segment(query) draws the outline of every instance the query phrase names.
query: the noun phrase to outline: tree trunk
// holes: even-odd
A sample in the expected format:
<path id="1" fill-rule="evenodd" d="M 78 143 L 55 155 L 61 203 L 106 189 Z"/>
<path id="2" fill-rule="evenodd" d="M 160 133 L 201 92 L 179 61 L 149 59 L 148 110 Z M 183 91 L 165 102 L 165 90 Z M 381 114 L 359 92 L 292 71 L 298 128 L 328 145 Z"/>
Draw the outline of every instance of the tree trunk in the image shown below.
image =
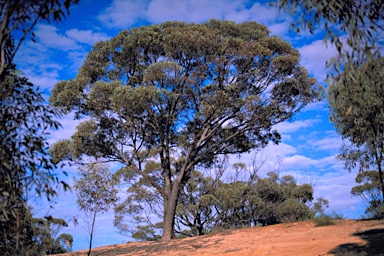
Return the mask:
<path id="1" fill-rule="evenodd" d="M 163 227 L 163 231 L 161 241 L 164 242 L 170 241 L 174 236 L 174 228 L 176 209 L 178 198 L 178 192 L 180 188 L 180 184 L 176 180 L 172 187 L 172 191 L 168 199 L 169 200 L 164 200 L 164 206 Z"/>
<path id="2" fill-rule="evenodd" d="M 379 178 L 380 186 L 381 184 L 382 201 L 383 203 L 384 197 L 384 180 L 382 166 L 382 162 L 383 154 L 381 149 L 380 152 L 377 152 L 377 149 L 375 152 L 375 156 L 378 169 Z M 382 148 L 382 143 L 381 146 L 380 144 L 381 148 Z"/>
<path id="3" fill-rule="evenodd" d="M 90 233 L 90 240 L 89 247 L 88 256 L 90 256 L 92 247 L 92 243 L 94 228 L 95 223 L 96 215 L 97 212 L 95 211 L 92 218 L 92 221 Z"/>
<path id="4" fill-rule="evenodd" d="M 381 160 L 378 164 L 379 182 L 380 180 L 381 190 L 382 196 L 382 200 L 384 200 L 384 177 L 381 165 Z"/>
<path id="5" fill-rule="evenodd" d="M 15 213 L 16 217 L 15 228 L 15 236 L 14 234 L 15 242 L 15 246 L 14 255 L 16 255 L 19 251 L 20 243 L 21 235 L 22 237 L 21 231 L 21 227 L 20 212 L 20 208 L 16 208 Z"/>

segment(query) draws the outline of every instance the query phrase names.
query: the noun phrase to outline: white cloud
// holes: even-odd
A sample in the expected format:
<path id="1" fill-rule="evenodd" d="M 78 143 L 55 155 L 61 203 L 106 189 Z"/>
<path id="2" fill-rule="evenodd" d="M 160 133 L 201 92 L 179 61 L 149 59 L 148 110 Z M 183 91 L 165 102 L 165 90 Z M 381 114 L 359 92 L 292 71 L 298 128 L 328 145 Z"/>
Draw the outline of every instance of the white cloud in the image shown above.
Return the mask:
<path id="1" fill-rule="evenodd" d="M 281 23 L 276 23 L 269 26 L 268 27 L 271 32 L 271 35 L 284 36 L 282 37 L 287 38 L 283 35 L 286 35 L 289 31 L 289 26 L 290 26 L 289 22 L 283 22 Z"/>
<path id="2" fill-rule="evenodd" d="M 130 1 L 120 0 L 116 0 L 98 16 L 98 19 L 108 27 L 127 28 L 135 23 L 140 19 L 144 19 L 146 16 L 146 7 L 149 1 L 143 0 L 134 0 Z"/>
<path id="3" fill-rule="evenodd" d="M 111 5 L 101 12 L 98 17 L 101 22 L 108 27 L 121 28 L 126 28 L 138 22 L 145 21 L 156 23 L 175 20 L 189 22 L 201 23 L 213 18 L 231 20 L 237 22 L 241 22 L 253 20 L 269 26 L 275 23 L 277 18 L 286 21 L 276 25 L 271 28 L 273 34 L 280 35 L 288 29 L 289 25 L 287 15 L 283 13 L 278 13 L 277 9 L 272 7 L 255 2 L 248 9 L 246 5 L 247 1 L 243 0 L 224 0 L 220 1 L 198 0 L 193 1 L 187 0 L 147 0 L 143 1 L 135 0 L 114 0 Z"/>
<path id="4" fill-rule="evenodd" d="M 330 156 L 318 159 L 313 159 L 306 156 L 296 154 L 292 156 L 286 157 L 282 160 L 283 166 L 289 169 L 296 169 L 309 168 L 316 167 L 319 172 L 322 168 L 328 167 L 326 168 L 331 168 L 333 165 L 338 163 L 338 161 L 335 156 Z"/>
<path id="5" fill-rule="evenodd" d="M 326 66 L 326 62 L 330 60 L 333 57 L 337 56 L 337 51 L 334 46 L 330 44 L 326 45 L 322 40 L 317 40 L 308 45 L 303 46 L 298 49 L 301 55 L 301 64 L 306 67 L 309 72 L 314 75 L 314 76 L 319 82 L 323 82 L 325 80 L 327 72 Z"/>
<path id="6" fill-rule="evenodd" d="M 270 171 L 272 171 L 278 167 L 281 161 L 289 155 L 297 153 L 297 149 L 289 144 L 284 143 L 280 143 L 277 145 L 271 143 L 266 147 L 259 150 L 254 150 L 249 153 L 245 153 L 240 155 L 241 156 L 235 155 L 230 155 L 229 159 L 229 163 L 231 164 L 239 162 L 245 163 L 249 167 L 252 163 L 254 159 L 259 163 L 263 162 L 263 165 L 261 169 L 259 174 L 262 175 Z"/>
<path id="7" fill-rule="evenodd" d="M 55 69 L 51 71 L 45 71 L 36 73 L 34 70 L 23 70 L 24 75 L 28 78 L 30 82 L 31 82 L 36 86 L 40 87 L 41 91 L 46 89 L 50 90 L 53 86 L 53 85 L 59 81 L 58 79 L 59 75 L 57 69 Z"/>
<path id="8" fill-rule="evenodd" d="M 226 20 L 230 20 L 238 23 L 242 22 L 247 21 L 250 19 L 250 14 L 249 10 L 245 9 L 241 10 L 240 10 L 226 14 L 225 17 Z"/>
<path id="9" fill-rule="evenodd" d="M 339 134 L 337 134 L 335 130 L 324 130 L 320 132 L 316 131 L 308 134 L 308 133 L 300 136 L 299 138 L 300 140 L 304 140 L 305 142 L 302 146 L 302 148 L 311 149 L 315 151 L 322 150 L 333 154 L 338 153 L 343 143 L 343 140 Z"/>
<path id="10" fill-rule="evenodd" d="M 271 25 L 271 23 L 275 23 L 277 19 L 285 19 L 288 17 L 282 13 L 279 14 L 277 9 L 276 8 L 264 5 L 258 2 L 255 2 L 249 10 L 249 16 L 251 19 L 264 24 Z"/>
<path id="11" fill-rule="evenodd" d="M 341 137 L 339 136 L 329 136 L 331 137 L 326 137 L 319 140 L 313 141 L 313 143 L 311 143 L 313 147 L 314 148 L 324 150 L 330 150 L 334 151 L 335 150 L 339 150 L 342 145 L 343 142 Z"/>
<path id="12" fill-rule="evenodd" d="M 28 41 L 22 44 L 16 56 L 15 61 L 18 66 L 33 83 L 43 89 L 52 89 L 54 84 L 65 77 L 67 79 L 74 76 L 82 65 L 86 55 L 89 50 L 91 45 L 98 41 L 110 39 L 105 33 L 94 32 L 91 30 L 70 29 L 61 34 L 59 29 L 51 25 L 38 24 L 35 30 L 36 38 L 36 42 Z"/>
<path id="13" fill-rule="evenodd" d="M 360 213 L 364 211 L 364 203 L 360 197 L 352 196 L 350 193 L 352 187 L 356 185 L 355 179 L 356 173 L 352 173 L 342 169 L 338 171 L 333 170 L 321 176 L 318 176 L 317 185 L 315 191 L 315 197 L 323 197 L 330 201 L 330 210 L 334 210 L 344 214 L 351 218 L 358 218 Z"/>
<path id="14" fill-rule="evenodd" d="M 264 150 L 263 148 L 263 153 L 266 155 L 272 156 L 273 158 L 277 156 L 285 157 L 285 156 L 293 154 L 297 152 L 297 149 L 294 147 L 288 144 L 284 143 L 280 143 L 277 145 L 273 144 L 269 144 Z"/>
<path id="15" fill-rule="evenodd" d="M 53 63 L 47 61 L 51 53 L 51 50 L 44 46 L 42 43 L 38 42 L 27 41 L 21 45 L 15 57 L 15 63 L 22 69 L 26 72 L 26 70 L 31 70 L 33 66 L 34 72 L 40 72 L 45 70 L 45 67 L 49 66 L 52 67 Z"/>
<path id="16" fill-rule="evenodd" d="M 318 119 L 308 119 L 306 120 L 301 120 L 292 122 L 288 122 L 288 121 L 280 123 L 274 126 L 274 130 L 275 129 L 280 133 L 290 133 L 306 128 L 313 126 L 315 124 L 320 122 L 322 120 Z"/>
<path id="17" fill-rule="evenodd" d="M 84 119 L 80 121 L 81 120 L 74 120 L 74 113 L 70 113 L 70 114 L 64 116 L 58 120 L 62 126 L 62 127 L 57 130 L 51 131 L 51 133 L 48 140 L 49 145 L 52 145 L 58 141 L 62 139 L 70 139 L 71 136 L 76 132 L 76 128 L 79 123 L 83 121 L 84 121 Z"/>
<path id="18" fill-rule="evenodd" d="M 36 27 L 35 33 L 37 40 L 46 46 L 46 47 L 51 48 L 65 50 L 70 50 L 79 49 L 80 47 L 74 39 L 66 37 L 65 35 L 59 34 L 56 27 L 51 25 L 38 24 Z"/>
<path id="19" fill-rule="evenodd" d="M 72 73 L 76 74 L 80 68 L 83 64 L 87 54 L 88 54 L 88 52 L 82 51 L 71 51 L 73 52 L 68 52 L 68 57 L 72 62 L 72 64 L 68 71 L 69 71 Z"/>
<path id="20" fill-rule="evenodd" d="M 243 19 L 247 15 L 243 12 L 245 8 L 243 1 L 231 1 L 227 0 L 219 1 L 195 0 L 196 1 L 180 0 L 153 0 L 149 5 L 147 15 L 148 19 L 156 23 L 171 20 L 179 20 L 189 22 L 203 22 L 213 18 L 220 19 L 225 19 L 229 16 L 234 17 L 237 13 L 241 14 L 237 18 Z"/>
<path id="21" fill-rule="evenodd" d="M 322 101 L 318 102 L 314 102 L 307 105 L 303 108 L 302 107 L 301 112 L 312 111 L 328 111 L 328 109 L 325 101 Z"/>
<path id="22" fill-rule="evenodd" d="M 78 42 L 90 45 L 92 45 L 99 41 L 109 40 L 107 39 L 111 38 L 104 33 L 102 33 L 94 32 L 90 30 L 85 30 L 73 29 L 69 29 L 71 30 L 67 30 L 65 33 L 68 37 L 73 39 L 77 41 Z"/>

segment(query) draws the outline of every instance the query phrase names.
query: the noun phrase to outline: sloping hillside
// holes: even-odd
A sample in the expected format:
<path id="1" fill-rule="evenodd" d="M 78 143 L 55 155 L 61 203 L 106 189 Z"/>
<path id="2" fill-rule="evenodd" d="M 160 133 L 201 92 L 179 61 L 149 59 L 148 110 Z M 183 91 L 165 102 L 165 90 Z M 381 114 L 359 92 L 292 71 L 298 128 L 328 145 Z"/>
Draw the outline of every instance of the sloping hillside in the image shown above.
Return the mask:
<path id="1" fill-rule="evenodd" d="M 316 227 L 312 221 L 306 221 L 302 222 L 281 224 L 265 227 L 248 228 L 239 230 L 227 231 L 218 234 L 174 240 L 166 243 L 156 242 L 133 242 L 125 244 L 108 246 L 96 248 L 92 250 L 92 255 L 130 255 L 134 256 L 143 255 L 161 255 L 172 256 L 191 255 L 195 256 L 204 255 L 224 255 L 228 256 L 271 255 L 349 255 L 384 255 L 384 221 L 364 221 L 343 220 L 337 221 L 335 225 L 320 227 Z M 62 254 L 69 256 L 86 255 L 88 251 L 79 251 L 74 253 Z"/>

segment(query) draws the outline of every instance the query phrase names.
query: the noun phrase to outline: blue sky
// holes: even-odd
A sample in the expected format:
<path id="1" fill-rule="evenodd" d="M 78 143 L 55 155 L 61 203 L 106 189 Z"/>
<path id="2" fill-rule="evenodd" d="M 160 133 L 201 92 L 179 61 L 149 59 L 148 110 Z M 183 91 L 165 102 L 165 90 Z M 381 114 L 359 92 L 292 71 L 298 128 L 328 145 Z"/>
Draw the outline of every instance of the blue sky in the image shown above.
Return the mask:
<path id="1" fill-rule="evenodd" d="M 319 27 L 312 36 L 307 30 L 298 35 L 288 31 L 292 17 L 284 13 L 278 14 L 277 10 L 265 4 L 249 0 L 115 0 L 108 1 L 96 0 L 81 0 L 80 4 L 72 7 L 70 16 L 61 23 L 40 23 L 35 26 L 36 44 L 28 39 L 22 45 L 16 57 L 16 62 L 25 75 L 48 95 L 56 82 L 73 78 L 82 64 L 85 57 L 95 42 L 110 39 L 123 29 L 175 20 L 200 23 L 213 18 L 231 20 L 237 22 L 256 21 L 267 26 L 273 35 L 277 35 L 290 42 L 301 52 L 301 62 L 320 83 L 326 78 L 325 62 L 336 55 L 336 50 L 323 44 L 324 31 Z M 278 146 L 270 145 L 262 151 L 265 162 L 265 170 L 275 167 L 280 161 L 282 174 L 292 174 L 299 183 L 310 182 L 315 186 L 315 197 L 324 197 L 330 201 L 330 211 L 334 210 L 349 218 L 358 218 L 364 211 L 364 205 L 360 198 L 351 196 L 350 191 L 355 184 L 354 180 L 356 173 L 349 173 L 343 169 L 343 164 L 335 158 L 343 141 L 329 121 L 329 113 L 325 102 L 311 104 L 303 109 L 292 121 L 279 124 L 275 127 L 282 135 L 282 141 Z M 63 231 L 74 235 L 74 250 L 87 249 L 87 232 L 82 228 L 84 215 L 77 208 L 75 195 L 69 192 L 61 192 L 51 210 L 45 202 L 40 202 L 35 208 L 36 215 L 41 216 L 48 214 L 68 220 L 70 226 Z M 118 244 L 131 239 L 117 234 L 117 229 L 113 227 L 113 211 L 98 217 L 94 243 L 94 247 L 110 244 Z M 62 129 L 52 132 L 49 142 L 53 143 L 60 139 L 70 138 L 79 122 L 73 120 L 73 115 L 69 114 L 61 119 Z M 72 185 L 72 176 L 76 174 L 76 167 L 65 167 L 69 175 L 63 178 Z M 232 157 L 233 161 L 242 161 L 248 164 L 252 155 L 245 155 L 239 160 Z M 75 216 L 79 219 L 79 225 L 75 226 L 72 221 Z"/>

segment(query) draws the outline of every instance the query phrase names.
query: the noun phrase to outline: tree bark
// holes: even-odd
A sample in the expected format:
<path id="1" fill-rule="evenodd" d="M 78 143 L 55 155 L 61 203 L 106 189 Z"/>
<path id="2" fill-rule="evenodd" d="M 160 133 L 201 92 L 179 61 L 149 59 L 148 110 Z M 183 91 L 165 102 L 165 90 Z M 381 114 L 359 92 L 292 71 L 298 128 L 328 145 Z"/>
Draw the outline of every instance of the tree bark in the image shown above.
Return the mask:
<path id="1" fill-rule="evenodd" d="M 381 187 L 382 199 L 383 201 L 384 199 L 384 178 L 383 171 L 381 165 L 381 161 L 379 161 L 378 166 L 379 179 Z"/>
<path id="2" fill-rule="evenodd" d="M 171 240 L 174 236 L 174 228 L 176 209 L 178 198 L 178 192 L 180 189 L 180 183 L 176 180 L 172 187 L 172 190 L 170 195 L 168 198 L 168 200 L 164 200 L 164 206 L 163 227 L 163 231 L 161 239 L 162 242 L 166 242 Z"/>
<path id="3" fill-rule="evenodd" d="M 90 240 L 89 247 L 88 256 L 90 256 L 92 247 L 92 243 L 94 228 L 96 216 L 97 212 L 95 210 L 92 218 L 92 221 L 90 233 Z"/>
<path id="4" fill-rule="evenodd" d="M 382 166 L 383 153 L 381 149 L 383 148 L 383 144 L 381 143 L 379 144 L 381 144 L 379 148 L 382 148 L 378 151 L 376 148 L 375 153 L 376 163 L 378 168 L 379 180 L 381 186 L 382 200 L 384 200 L 384 177 L 383 173 Z M 378 139 L 380 139 L 379 137 Z"/>

